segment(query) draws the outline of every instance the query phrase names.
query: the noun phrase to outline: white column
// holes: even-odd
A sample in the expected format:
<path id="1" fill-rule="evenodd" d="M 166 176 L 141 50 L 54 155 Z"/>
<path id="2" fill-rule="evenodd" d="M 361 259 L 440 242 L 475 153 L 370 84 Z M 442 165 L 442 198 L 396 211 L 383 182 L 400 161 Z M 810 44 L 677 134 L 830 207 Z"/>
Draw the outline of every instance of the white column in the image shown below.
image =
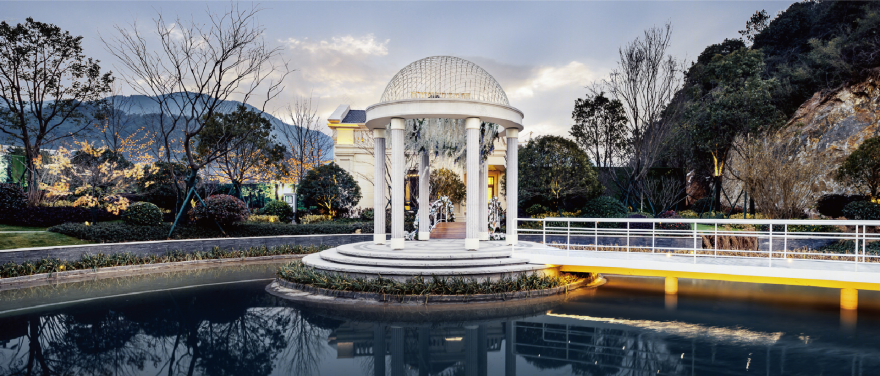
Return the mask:
<path id="1" fill-rule="evenodd" d="M 466 151 L 467 195 L 466 199 L 467 203 L 467 210 L 465 249 L 475 251 L 479 249 L 479 228 L 480 202 L 479 197 L 480 171 L 479 129 L 481 124 L 480 118 L 467 118 L 465 121 L 466 133 Z"/>
<path id="2" fill-rule="evenodd" d="M 488 223 L 488 203 L 489 199 L 488 194 L 488 166 L 487 161 L 482 161 L 480 165 L 480 203 L 479 238 L 481 241 L 485 241 L 489 240 Z"/>
<path id="3" fill-rule="evenodd" d="M 405 123 L 403 118 L 391 118 L 391 160 L 392 168 L 391 185 L 392 211 L 391 215 L 392 219 L 391 224 L 391 248 L 394 250 L 402 250 L 404 247 L 404 207 L 405 185 L 404 181 L 405 177 L 404 134 Z"/>
<path id="4" fill-rule="evenodd" d="M 506 128 L 507 142 L 507 164 L 506 168 L 507 218 L 507 222 L 506 226 L 507 230 L 506 240 L 508 245 L 517 245 L 517 232 L 516 232 L 518 209 L 518 129 L 514 128 Z"/>
<path id="5" fill-rule="evenodd" d="M 375 168 L 374 173 L 374 244 L 385 244 L 386 240 L 385 217 L 386 195 L 385 191 L 386 187 L 385 179 L 386 169 L 385 163 L 386 159 L 386 135 L 385 129 L 373 129 L 374 145 Z"/>
<path id="6" fill-rule="evenodd" d="M 427 151 L 422 151 L 420 156 L 419 169 L 419 219 L 418 240 L 429 240 L 431 228 L 430 219 L 430 179 L 429 156 Z"/>

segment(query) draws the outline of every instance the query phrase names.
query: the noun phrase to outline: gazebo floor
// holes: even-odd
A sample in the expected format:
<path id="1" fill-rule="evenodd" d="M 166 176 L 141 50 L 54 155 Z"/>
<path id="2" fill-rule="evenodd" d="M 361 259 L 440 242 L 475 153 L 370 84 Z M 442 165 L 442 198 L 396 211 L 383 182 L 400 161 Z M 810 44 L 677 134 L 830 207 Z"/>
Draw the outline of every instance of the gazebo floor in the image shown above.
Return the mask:
<path id="1" fill-rule="evenodd" d="M 465 239 L 466 235 L 466 222 L 439 222 L 430 234 L 430 239 Z"/>

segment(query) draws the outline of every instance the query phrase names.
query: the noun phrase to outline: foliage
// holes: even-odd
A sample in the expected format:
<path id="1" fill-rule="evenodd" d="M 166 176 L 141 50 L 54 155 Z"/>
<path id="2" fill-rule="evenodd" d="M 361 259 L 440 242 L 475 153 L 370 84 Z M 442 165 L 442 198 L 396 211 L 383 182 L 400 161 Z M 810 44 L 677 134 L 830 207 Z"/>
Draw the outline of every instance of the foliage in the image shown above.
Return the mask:
<path id="1" fill-rule="evenodd" d="M 659 229 L 666 230 L 689 230 L 693 227 L 690 223 L 686 223 L 671 221 L 666 222 L 659 222 L 657 226 Z M 679 214 L 672 210 L 668 210 L 658 214 L 657 218 L 662 219 L 672 219 L 683 218 Z"/>
<path id="2" fill-rule="evenodd" d="M 158 161 L 152 165 L 137 182 L 137 191 L 142 195 L 145 200 L 153 203 L 162 208 L 171 209 L 176 208 L 179 201 L 184 199 L 182 190 L 185 185 L 185 180 L 187 172 L 186 166 L 182 163 L 176 162 L 170 163 Z"/>
<path id="3" fill-rule="evenodd" d="M 736 213 L 738 214 L 733 214 L 728 217 L 731 219 L 756 219 L 760 220 L 763 219 L 770 219 L 762 213 L 757 213 L 754 215 L 743 213 Z"/>
<path id="4" fill-rule="evenodd" d="M 880 204 L 867 201 L 858 201 L 849 203 L 845 206 L 842 212 L 847 219 L 862 220 L 880 220 Z"/>
<path id="5" fill-rule="evenodd" d="M 373 221 L 375 217 L 375 213 L 373 208 L 367 208 L 360 210 L 358 217 L 361 221 Z"/>
<path id="6" fill-rule="evenodd" d="M 431 172 L 430 179 L 430 201 L 435 201 L 444 196 L 448 197 L 451 202 L 456 203 L 460 203 L 465 199 L 466 193 L 466 187 L 460 176 L 453 171 L 446 168 L 441 168 Z"/>
<path id="7" fill-rule="evenodd" d="M 597 173 L 587 156 L 573 141 L 557 136 L 541 136 L 528 142 L 525 146 L 520 148 L 518 158 L 519 170 L 524 172 L 519 175 L 519 207 L 527 207 L 538 204 L 548 207 L 552 211 L 575 210 L 581 208 L 586 202 L 599 194 L 602 188 L 597 178 Z"/>
<path id="8" fill-rule="evenodd" d="M 4 183 L 0 183 L 0 222 L 4 222 L 12 217 L 27 206 L 27 198 L 20 186 L 14 184 Z"/>
<path id="9" fill-rule="evenodd" d="M 0 249 L 5 250 L 20 248 L 51 247 L 60 246 L 77 245 L 94 243 L 90 241 L 82 240 L 61 234 L 42 231 L 41 229 L 25 228 L 22 232 L 12 233 L 7 233 L 0 235 Z M 16 231 L 14 229 L 3 229 L 8 230 Z"/>
<path id="10" fill-rule="evenodd" d="M 76 270 L 93 270 L 98 268 L 122 266 L 155 264 L 186 261 L 259 257 L 283 255 L 294 255 L 315 253 L 328 248 L 327 246 L 313 246 L 283 245 L 272 247 L 261 246 L 238 250 L 228 250 L 217 247 L 205 252 L 197 251 L 190 253 L 179 251 L 168 252 L 163 255 L 138 255 L 130 253 L 99 254 L 85 254 L 75 261 L 67 261 L 54 258 L 48 258 L 32 261 L 27 261 L 20 264 L 8 262 L 0 266 L 0 278 L 6 278 Z"/>
<path id="11" fill-rule="evenodd" d="M 279 221 L 286 223 L 291 223 L 293 220 L 295 214 L 292 207 L 287 203 L 283 201 L 279 200 L 273 200 L 266 204 L 260 211 L 261 214 L 277 216 Z"/>
<path id="12" fill-rule="evenodd" d="M 335 218 L 340 214 L 346 212 L 357 205 L 362 197 L 360 188 L 356 180 L 346 171 L 334 162 L 311 169 L 306 175 L 299 186 L 298 193 L 306 207 L 316 207 Z"/>
<path id="13" fill-rule="evenodd" d="M 866 140 L 854 151 L 847 157 L 839 168 L 837 174 L 837 178 L 842 182 L 847 183 L 865 193 L 869 194 L 873 197 L 877 197 L 880 192 L 880 135 Z"/>
<path id="14" fill-rule="evenodd" d="M 351 277 L 343 274 L 331 273 L 326 273 L 307 266 L 299 261 L 294 261 L 279 270 L 277 276 L 287 281 L 319 288 L 343 291 L 352 291 L 392 295 L 396 296 L 411 295 L 419 296 L 432 295 L 459 295 L 496 294 L 547 289 L 569 285 L 579 280 L 576 276 L 568 274 L 557 276 L 547 276 L 534 273 L 528 275 L 520 274 L 515 277 L 505 275 L 495 282 L 488 279 L 481 281 L 472 278 L 456 277 L 440 277 L 432 276 L 429 280 L 422 277 L 414 277 L 402 282 L 380 277 L 375 279 L 370 279 L 362 277 Z"/>
<path id="15" fill-rule="evenodd" d="M 37 205 L 41 199 L 39 171 L 43 147 L 55 144 L 86 132 L 90 125 L 89 105 L 109 91 L 113 79 L 110 73 L 101 74 L 99 61 L 88 58 L 83 53 L 81 36 L 76 37 L 54 25 L 39 22 L 27 17 L 25 24 L 10 25 L 6 21 L 0 22 L 0 102 L 0 133 L 15 140 L 16 144 L 24 146 L 26 167 L 28 179 L 28 197 L 31 205 Z"/>
<path id="16" fill-rule="evenodd" d="M 105 221 L 114 220 L 120 218 L 112 213 L 102 210 L 79 207 L 58 207 L 28 206 L 3 220 L 3 223 L 19 225 L 20 226 L 47 227 L 61 224 L 71 222 L 79 223 Z"/>
<path id="17" fill-rule="evenodd" d="M 181 226 L 179 223 L 171 239 L 191 239 L 228 237 L 247 237 L 293 235 L 348 234 L 353 234 L 358 231 L 365 234 L 373 233 L 373 222 L 334 223 L 330 222 L 294 225 L 279 223 L 262 223 L 240 222 L 224 227 L 225 234 L 220 232 L 219 228 L 207 226 Z M 68 235 L 80 239 L 109 243 L 137 241 L 167 240 L 171 226 L 170 222 L 158 226 L 133 226 L 122 223 L 99 223 L 87 226 L 82 223 L 69 223 L 51 227 L 47 231 Z"/>
<path id="18" fill-rule="evenodd" d="M 249 222 L 260 223 L 276 223 L 280 222 L 279 217 L 276 215 L 250 215 L 248 219 Z"/>
<path id="19" fill-rule="evenodd" d="M 853 240 L 838 240 L 838 241 L 828 245 L 819 248 L 817 251 L 835 253 L 848 254 L 852 255 L 855 249 L 855 245 Z M 880 242 L 872 242 L 866 243 L 865 252 L 868 255 L 872 255 L 876 256 L 880 255 Z M 861 243 L 859 244 L 860 254 L 862 251 Z M 851 257 L 849 260 L 853 260 Z"/>
<path id="20" fill-rule="evenodd" d="M 721 208 L 716 207 L 716 203 L 713 197 L 705 197 L 695 201 L 691 206 L 692 210 L 698 214 L 701 214 L 715 210 L 719 210 Z"/>
<path id="21" fill-rule="evenodd" d="M 330 215 L 314 214 L 309 214 L 301 217 L 300 220 L 302 224 L 310 224 L 324 222 L 328 221 L 332 221 L 332 217 Z"/>
<path id="22" fill-rule="evenodd" d="M 628 228 L 633 229 L 650 229 L 653 227 L 651 223 L 630 223 L 628 222 L 623 225 L 624 228 Z M 641 213 L 632 213 L 627 216 L 627 218 L 632 219 L 644 219 L 649 217 Z"/>
<path id="23" fill-rule="evenodd" d="M 589 218 L 621 218 L 625 216 L 627 212 L 626 208 L 620 201 L 613 197 L 607 196 L 600 196 L 589 201 L 583 208 L 583 216 Z"/>
<path id="24" fill-rule="evenodd" d="M 619 100 L 606 98 L 604 91 L 596 95 L 589 95 L 584 99 L 576 99 L 572 117 L 575 123 L 569 133 L 575 140 L 580 147 L 588 153 L 598 167 L 608 167 L 619 160 L 625 153 L 627 134 L 625 124 L 627 120 L 623 105 Z"/>
<path id="25" fill-rule="evenodd" d="M 542 213 L 546 213 L 550 209 L 545 206 L 539 204 L 535 204 L 526 209 L 526 214 L 530 215 L 530 216 L 534 217 Z"/>
<path id="26" fill-rule="evenodd" d="M 58 176 L 58 181 L 50 186 L 43 184 L 41 188 L 46 190 L 49 198 L 59 198 L 72 196 L 78 196 L 73 205 L 77 207 L 94 208 L 99 207 L 117 215 L 128 207 L 129 200 L 120 194 L 134 191 L 137 181 L 143 178 L 146 172 L 156 170 L 144 164 L 132 164 L 120 156 L 112 152 L 106 147 L 95 148 L 88 142 L 75 142 L 79 149 L 75 153 L 61 146 L 53 156 L 52 162 L 41 167 L 53 175 Z"/>
<path id="27" fill-rule="evenodd" d="M 137 202 L 131 205 L 122 213 L 122 218 L 125 223 L 132 225 L 154 226 L 161 225 L 163 216 L 160 209 L 154 204 L 147 202 Z"/>
<path id="28" fill-rule="evenodd" d="M 827 217 L 836 218 L 844 216 L 843 211 L 844 207 L 851 202 L 862 201 L 868 201 L 870 197 L 859 195 L 831 194 L 824 194 L 817 201 L 816 208 L 819 213 Z"/>
<path id="29" fill-rule="evenodd" d="M 190 212 L 190 216 L 193 221 L 204 225 L 213 224 L 212 221 L 216 221 L 220 226 L 247 220 L 249 215 L 246 204 L 238 198 L 227 195 L 214 195 L 204 199 L 204 204 L 198 202 Z"/>

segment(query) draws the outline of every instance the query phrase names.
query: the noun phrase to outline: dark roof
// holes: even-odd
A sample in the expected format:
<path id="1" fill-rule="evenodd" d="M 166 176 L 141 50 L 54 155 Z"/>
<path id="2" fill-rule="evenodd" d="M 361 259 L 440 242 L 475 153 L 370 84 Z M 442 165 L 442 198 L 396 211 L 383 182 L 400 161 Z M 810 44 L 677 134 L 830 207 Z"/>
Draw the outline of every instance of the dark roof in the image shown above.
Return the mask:
<path id="1" fill-rule="evenodd" d="M 347 124 L 358 124 L 365 123 L 366 117 L 365 110 L 350 110 L 345 117 L 345 118 L 340 121 L 340 123 Z"/>

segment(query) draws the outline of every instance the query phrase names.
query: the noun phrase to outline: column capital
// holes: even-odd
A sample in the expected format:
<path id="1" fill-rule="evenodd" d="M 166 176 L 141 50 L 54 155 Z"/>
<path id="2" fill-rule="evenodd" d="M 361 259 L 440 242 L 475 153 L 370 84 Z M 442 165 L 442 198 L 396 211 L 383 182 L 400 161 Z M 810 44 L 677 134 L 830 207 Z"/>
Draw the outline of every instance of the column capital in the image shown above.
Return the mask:
<path id="1" fill-rule="evenodd" d="M 373 129 L 373 137 L 376 138 L 386 138 L 386 130 L 382 128 L 376 128 L 378 129 Z"/>
<path id="2" fill-rule="evenodd" d="M 506 133 L 506 137 L 509 138 L 518 138 L 519 130 L 515 128 L 507 128 L 505 129 Z"/>
<path id="3" fill-rule="evenodd" d="M 394 130 L 398 129 L 403 130 L 405 129 L 405 119 L 401 118 L 392 118 L 390 123 L 391 125 L 390 129 Z"/>
<path id="4" fill-rule="evenodd" d="M 481 124 L 482 123 L 480 118 L 475 117 L 465 118 L 465 128 L 468 129 L 479 129 Z"/>

